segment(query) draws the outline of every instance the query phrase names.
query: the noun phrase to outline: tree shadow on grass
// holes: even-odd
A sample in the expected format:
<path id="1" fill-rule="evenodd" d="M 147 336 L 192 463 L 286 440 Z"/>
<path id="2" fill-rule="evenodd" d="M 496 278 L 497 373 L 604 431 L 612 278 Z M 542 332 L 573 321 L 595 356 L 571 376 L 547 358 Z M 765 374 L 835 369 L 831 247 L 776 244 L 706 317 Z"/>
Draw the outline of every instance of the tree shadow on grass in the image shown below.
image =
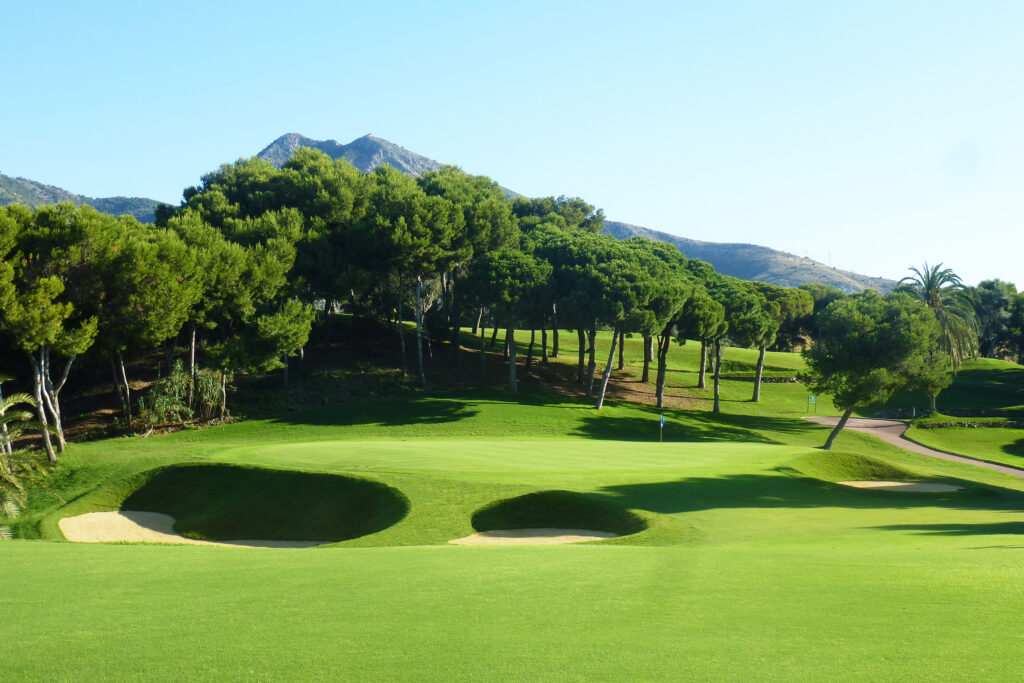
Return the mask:
<path id="1" fill-rule="evenodd" d="M 594 439 L 608 440 L 657 442 L 659 438 L 659 414 L 654 412 L 648 417 L 624 417 L 601 414 L 594 410 L 594 414 L 582 417 L 582 424 L 571 434 Z M 663 436 L 664 442 L 714 442 L 721 441 L 777 444 L 781 443 L 754 431 L 729 425 L 700 420 L 666 420 Z"/>
<path id="2" fill-rule="evenodd" d="M 949 536 L 996 535 L 1002 534 L 1013 535 L 1024 534 L 1024 522 L 994 522 L 992 523 L 966 524 L 920 524 L 890 525 L 871 528 L 896 531 L 915 531 L 921 534 Z"/>
<path id="3" fill-rule="evenodd" d="M 695 421 L 758 433 L 769 432 L 791 435 L 805 435 L 824 434 L 828 431 L 820 425 L 794 417 L 785 417 L 733 414 L 716 414 L 704 412 L 685 413 L 687 420 Z M 769 440 L 768 442 L 775 443 L 781 442 Z"/>
<path id="4" fill-rule="evenodd" d="M 1003 446 L 1002 449 L 1007 454 L 1019 457 L 1024 457 L 1024 437 L 1010 444 Z"/>
<path id="5" fill-rule="evenodd" d="M 341 403 L 282 415 L 272 420 L 278 423 L 315 426 L 349 426 L 374 424 L 389 427 L 423 424 L 443 424 L 474 417 L 480 411 L 470 409 L 470 402 L 464 400 L 425 397 L 416 399 L 402 398 L 387 398 Z"/>
<path id="6" fill-rule="evenodd" d="M 963 487 L 960 491 L 931 493 L 915 492 L 892 492 L 855 489 L 803 476 L 784 476 L 785 469 L 773 474 L 745 474 L 720 477 L 693 477 L 680 480 L 611 486 L 601 490 L 627 509 L 641 509 L 664 514 L 682 513 L 714 509 L 834 508 L 863 509 L 908 509 L 926 507 L 1014 512 L 1024 512 L 1024 494 L 1012 490 L 980 485 L 966 480 L 942 479 Z"/>

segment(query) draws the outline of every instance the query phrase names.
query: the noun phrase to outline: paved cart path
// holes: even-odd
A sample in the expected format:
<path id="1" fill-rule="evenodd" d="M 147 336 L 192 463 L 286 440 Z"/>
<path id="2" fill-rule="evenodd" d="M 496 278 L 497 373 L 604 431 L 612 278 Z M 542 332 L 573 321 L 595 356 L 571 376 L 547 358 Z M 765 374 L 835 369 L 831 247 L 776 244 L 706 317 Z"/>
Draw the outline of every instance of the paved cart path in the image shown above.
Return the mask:
<path id="1" fill-rule="evenodd" d="M 978 466 L 1024 479 L 1024 469 L 933 449 L 911 440 L 904 435 L 908 427 L 906 423 L 896 420 L 858 418 L 851 417 L 844 428 L 873 435 L 889 443 L 906 450 L 936 458 Z M 804 417 L 807 421 L 834 427 L 839 421 L 839 417 Z"/>

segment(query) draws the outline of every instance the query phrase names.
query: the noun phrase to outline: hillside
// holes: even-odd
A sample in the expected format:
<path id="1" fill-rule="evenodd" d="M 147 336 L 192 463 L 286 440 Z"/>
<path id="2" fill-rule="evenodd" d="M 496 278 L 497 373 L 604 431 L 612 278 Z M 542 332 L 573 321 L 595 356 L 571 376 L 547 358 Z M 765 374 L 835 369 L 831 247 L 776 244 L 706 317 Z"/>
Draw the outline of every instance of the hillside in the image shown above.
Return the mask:
<path id="1" fill-rule="evenodd" d="M 616 221 L 606 221 L 603 232 L 620 239 L 637 236 L 676 245 L 685 256 L 702 260 L 712 265 L 718 272 L 743 279 L 759 281 L 783 286 L 794 287 L 811 282 L 831 285 L 847 292 L 854 292 L 869 288 L 885 293 L 896 287 L 894 281 L 836 269 L 811 259 L 753 244 L 703 242 Z"/>
<path id="2" fill-rule="evenodd" d="M 160 202 L 146 198 L 117 196 L 113 197 L 95 198 L 73 193 L 58 187 L 23 178 L 0 174 L 0 206 L 18 202 L 34 207 L 39 205 L 70 201 L 77 205 L 89 205 L 100 211 L 116 215 L 131 215 L 144 223 L 153 223 L 155 208 Z"/>

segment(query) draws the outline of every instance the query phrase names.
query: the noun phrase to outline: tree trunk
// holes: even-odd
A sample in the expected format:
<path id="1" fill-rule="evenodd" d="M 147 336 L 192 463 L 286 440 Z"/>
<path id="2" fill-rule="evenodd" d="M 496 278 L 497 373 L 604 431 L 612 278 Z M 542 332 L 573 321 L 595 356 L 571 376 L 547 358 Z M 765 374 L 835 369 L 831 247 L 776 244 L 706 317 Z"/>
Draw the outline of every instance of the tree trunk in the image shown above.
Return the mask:
<path id="1" fill-rule="evenodd" d="M 840 432 L 844 427 L 853 411 L 853 407 L 844 412 L 840 420 L 831 432 L 822 448 L 825 450 L 830 450 L 835 440 Z"/>
<path id="2" fill-rule="evenodd" d="M 585 343 L 584 336 L 585 334 L 582 328 L 577 328 L 578 342 L 578 359 L 577 378 L 576 383 L 582 386 L 584 378 L 584 369 Z"/>
<path id="3" fill-rule="evenodd" d="M 52 381 L 50 369 L 50 348 L 45 346 L 40 348 L 43 385 L 43 397 L 51 416 L 58 443 L 58 451 L 62 453 L 66 450 L 66 441 L 63 430 L 59 394 L 66 382 L 72 364 L 77 356 L 70 356 L 66 362 L 60 379 L 55 387 Z"/>
<path id="4" fill-rule="evenodd" d="M 649 371 L 651 356 L 650 349 L 653 344 L 653 338 L 649 336 L 645 336 L 643 340 L 644 349 L 643 356 L 643 365 L 641 382 L 646 384 L 649 380 Z M 659 349 L 661 343 L 659 338 Z"/>
<path id="5" fill-rule="evenodd" d="M 587 375 L 586 394 L 588 397 L 593 396 L 593 391 L 596 368 L 596 325 L 587 332 L 589 346 L 588 349 L 588 364 Z"/>
<path id="6" fill-rule="evenodd" d="M 48 459 L 52 463 L 57 463 L 57 457 L 50 436 L 49 428 L 43 396 L 43 382 L 41 361 L 32 353 L 29 354 L 33 370 L 33 389 L 36 406 L 36 412 L 41 431 L 41 435 L 43 443 Z"/>
<path id="7" fill-rule="evenodd" d="M 177 346 L 178 339 L 180 335 L 180 330 L 172 340 L 168 340 L 165 343 L 165 358 L 167 370 L 167 374 L 169 375 L 173 365 L 174 357 Z"/>
<path id="8" fill-rule="evenodd" d="M 486 334 L 483 326 L 479 326 L 480 344 L 480 354 L 481 376 L 484 382 L 486 379 Z"/>
<path id="9" fill-rule="evenodd" d="M 325 299 L 324 316 L 324 343 L 326 347 L 330 348 L 331 338 L 331 325 L 333 317 L 332 315 L 333 301 L 329 299 Z M 401 290 L 400 285 L 398 290 Z"/>
<path id="10" fill-rule="evenodd" d="M 7 424 L 3 420 L 5 413 L 3 406 L 2 385 L 2 381 L 0 381 L 0 453 L 5 453 L 9 454 L 13 452 L 13 446 L 9 440 Z"/>
<path id="11" fill-rule="evenodd" d="M 132 419 L 130 389 L 130 385 L 128 381 L 122 353 L 118 351 L 118 361 L 120 368 L 120 377 L 123 384 L 125 400 L 126 416 L 129 429 L 131 429 Z"/>
<path id="12" fill-rule="evenodd" d="M 707 361 L 707 339 L 702 337 L 701 344 L 699 366 L 699 371 L 697 388 L 702 389 L 706 389 L 705 377 Z"/>
<path id="13" fill-rule="evenodd" d="M 401 284 L 399 284 L 399 294 L 397 310 L 397 327 L 400 344 L 401 366 L 403 378 L 407 375 L 406 348 L 404 336 L 403 313 L 403 297 Z"/>
<path id="14" fill-rule="evenodd" d="M 618 359 L 617 370 L 624 370 L 624 330 L 620 330 L 618 334 Z"/>
<path id="15" fill-rule="evenodd" d="M 542 334 L 541 347 L 541 364 L 547 364 L 549 356 L 548 357 L 547 336 L 547 326 L 542 326 L 541 330 Z"/>
<path id="16" fill-rule="evenodd" d="M 483 318 L 484 312 L 484 307 L 480 307 L 478 314 L 472 330 L 473 337 L 477 335 L 479 329 L 480 329 Z"/>
<path id="17" fill-rule="evenodd" d="M 664 405 L 664 393 L 667 371 L 667 355 L 671 339 L 670 333 L 666 332 L 658 338 L 658 348 L 657 361 L 658 359 L 656 386 L 657 408 L 662 409 Z"/>
<path id="18" fill-rule="evenodd" d="M 190 379 L 188 393 L 188 403 L 190 410 L 194 411 L 194 403 L 196 384 L 196 326 L 191 324 L 190 339 L 189 364 L 189 373 Z"/>
<path id="19" fill-rule="evenodd" d="M 120 378 L 117 366 L 117 362 L 113 353 L 110 353 L 109 357 L 112 376 L 113 385 L 115 389 L 121 405 L 123 415 L 127 416 L 128 412 L 128 405 L 124 393 L 124 386 Z"/>
<path id="20" fill-rule="evenodd" d="M 495 347 L 499 329 L 497 320 L 494 320 L 494 326 L 491 337 L 490 342 L 490 346 L 492 349 Z"/>
<path id="21" fill-rule="evenodd" d="M 286 354 L 284 354 L 283 359 L 283 386 L 286 390 L 289 385 L 289 356 Z"/>
<path id="22" fill-rule="evenodd" d="M 720 414 L 720 378 L 722 361 L 721 344 L 721 340 L 716 338 L 714 342 L 715 361 L 714 374 L 714 398 L 713 413 Z"/>
<path id="23" fill-rule="evenodd" d="M 929 412 L 933 414 L 938 412 L 937 409 L 937 394 L 935 394 L 930 396 L 930 403 Z"/>
<path id="24" fill-rule="evenodd" d="M 421 383 L 421 387 L 424 392 L 428 392 L 429 390 L 425 376 L 423 357 L 422 328 L 422 278 L 417 276 L 416 291 L 416 325 L 417 347 L 417 355 L 418 369 Z"/>
<path id="25" fill-rule="evenodd" d="M 226 389 L 226 370 L 222 369 L 221 372 L 221 395 L 220 416 L 220 420 L 224 420 L 226 416 L 226 400 L 227 396 Z"/>
<path id="26" fill-rule="evenodd" d="M 535 336 L 536 330 L 531 328 L 531 332 L 530 341 L 528 347 L 528 352 L 525 364 L 525 367 L 527 368 L 531 367 L 533 355 L 535 343 Z"/>
<path id="27" fill-rule="evenodd" d="M 557 358 L 559 353 L 559 339 L 558 326 L 557 303 L 552 303 L 552 345 L 551 358 Z"/>
<path id="28" fill-rule="evenodd" d="M 598 411 L 602 408 L 605 394 L 612 370 L 612 366 L 615 356 L 617 343 L 621 338 L 622 330 L 613 330 L 611 348 L 609 354 L 608 361 L 604 370 L 595 406 Z M 619 347 L 621 350 L 621 343 Z"/>
<path id="29" fill-rule="evenodd" d="M 457 309 L 454 296 L 455 277 L 453 273 L 448 275 L 447 298 L 447 309 L 449 312 L 449 323 L 452 329 L 452 345 L 455 356 L 457 362 L 461 348 L 461 338 L 460 313 Z"/>
<path id="30" fill-rule="evenodd" d="M 509 324 L 506 333 L 506 345 L 509 351 L 508 356 L 508 365 L 509 387 L 510 392 L 514 394 L 517 393 L 516 368 L 516 347 L 514 337 L 514 326 Z"/>
<path id="31" fill-rule="evenodd" d="M 763 372 L 766 349 L 765 344 L 759 347 L 759 357 L 757 362 L 752 402 L 759 402 L 760 395 L 761 381 Z"/>

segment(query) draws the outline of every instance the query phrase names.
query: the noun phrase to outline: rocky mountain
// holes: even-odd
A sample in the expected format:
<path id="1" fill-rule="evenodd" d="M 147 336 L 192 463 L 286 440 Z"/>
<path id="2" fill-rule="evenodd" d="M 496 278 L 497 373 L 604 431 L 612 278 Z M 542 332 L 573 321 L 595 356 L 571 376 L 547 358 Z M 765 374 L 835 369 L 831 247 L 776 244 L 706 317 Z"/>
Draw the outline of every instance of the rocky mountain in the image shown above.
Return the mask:
<path id="1" fill-rule="evenodd" d="M 145 224 L 153 222 L 155 209 L 160 202 L 145 198 L 116 196 L 118 197 L 95 198 L 73 193 L 58 187 L 23 178 L 0 174 L 0 207 L 17 202 L 32 206 L 70 201 L 77 205 L 85 204 L 93 207 L 100 211 L 115 215 L 132 215 Z"/>
<path id="2" fill-rule="evenodd" d="M 380 165 L 387 164 L 409 175 L 418 176 L 427 171 L 440 169 L 441 163 L 409 151 L 386 140 L 370 135 L 366 135 L 347 144 L 342 144 L 334 140 L 314 140 L 295 133 L 289 133 L 278 138 L 256 155 L 280 168 L 294 153 L 299 147 L 308 147 L 322 151 L 333 159 L 344 158 L 361 171 L 368 172 Z"/>
<path id="3" fill-rule="evenodd" d="M 817 261 L 758 245 L 739 243 L 722 243 L 698 241 L 616 221 L 606 221 L 603 232 L 620 239 L 638 236 L 675 245 L 686 257 L 700 259 L 712 265 L 718 272 L 739 278 L 790 287 L 812 282 L 831 285 L 849 293 L 869 288 L 885 293 L 896 287 L 896 282 L 888 279 L 867 276 L 849 271 L 835 269 Z"/>

